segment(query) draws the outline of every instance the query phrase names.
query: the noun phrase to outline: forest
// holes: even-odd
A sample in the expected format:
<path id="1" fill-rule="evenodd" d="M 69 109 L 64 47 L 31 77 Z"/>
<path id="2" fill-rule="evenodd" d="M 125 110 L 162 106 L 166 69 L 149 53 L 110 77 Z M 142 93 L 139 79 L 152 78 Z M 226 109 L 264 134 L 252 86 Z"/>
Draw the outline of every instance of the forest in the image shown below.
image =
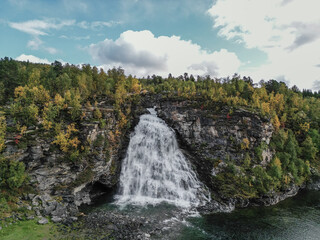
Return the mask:
<path id="1" fill-rule="evenodd" d="M 227 171 L 218 176 L 216 180 L 230 184 L 235 184 L 233 189 L 225 189 L 222 183 L 220 191 L 227 195 L 234 196 L 240 193 L 241 197 L 247 198 L 260 196 L 271 191 L 280 191 L 290 184 L 301 185 L 320 172 L 320 93 L 305 89 L 301 90 L 294 86 L 290 88 L 283 82 L 278 82 L 274 80 L 262 81 L 257 84 L 249 77 L 242 77 L 236 74 L 231 77 L 220 79 L 208 77 L 195 77 L 186 73 L 176 78 L 170 74 L 165 78 L 155 75 L 144 78 L 137 78 L 130 75 L 126 76 L 123 68 L 114 68 L 107 71 L 93 67 L 87 64 L 80 66 L 65 64 L 56 61 L 50 65 L 21 62 L 6 57 L 0 60 L 0 215 L 15 209 L 16 197 L 30 189 L 29 180 L 24 164 L 3 154 L 9 140 L 22 148 L 29 144 L 28 139 L 28 132 L 36 127 L 38 132 L 53 139 L 52 146 L 60 149 L 65 155 L 65 161 L 78 161 L 87 152 L 87 146 L 78 137 L 78 125 L 85 116 L 83 109 L 87 108 L 93 109 L 94 118 L 102 125 L 106 124 L 96 104 L 103 99 L 108 102 L 115 108 L 117 119 L 116 129 L 111 134 L 114 141 L 110 143 L 110 147 L 114 146 L 121 137 L 126 129 L 130 128 L 131 106 L 137 104 L 144 95 L 159 95 L 162 99 L 189 100 L 197 104 L 198 109 L 218 111 L 224 106 L 229 106 L 231 116 L 234 109 L 242 108 L 255 113 L 262 117 L 270 120 L 274 128 L 274 132 L 270 146 L 275 153 L 274 157 L 267 167 L 254 166 L 259 159 L 251 159 L 247 155 L 240 166 L 245 175 L 234 176 L 235 167 L 231 160 Z M 255 149 L 257 158 L 260 158 L 264 146 L 260 146 Z M 247 143 L 245 138 L 242 146 L 245 151 Z"/>

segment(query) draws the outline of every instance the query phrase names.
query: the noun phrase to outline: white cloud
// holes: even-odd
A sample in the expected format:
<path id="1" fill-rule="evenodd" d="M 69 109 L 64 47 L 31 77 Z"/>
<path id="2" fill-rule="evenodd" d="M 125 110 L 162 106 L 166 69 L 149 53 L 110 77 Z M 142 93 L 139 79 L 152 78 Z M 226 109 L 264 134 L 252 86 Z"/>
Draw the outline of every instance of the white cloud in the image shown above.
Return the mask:
<path id="1" fill-rule="evenodd" d="M 63 0 L 63 5 L 64 9 L 70 12 L 74 12 L 74 11 L 78 12 L 82 12 L 86 13 L 88 9 L 88 4 L 80 0 Z"/>
<path id="2" fill-rule="evenodd" d="M 40 37 L 34 37 L 33 39 L 28 41 L 27 46 L 32 49 L 34 50 L 38 50 L 39 48 L 43 43 L 43 41 L 38 38 Z"/>
<path id="3" fill-rule="evenodd" d="M 112 26 L 120 24 L 122 22 L 114 21 L 107 21 L 109 22 L 101 21 L 95 21 L 91 23 L 91 27 L 94 29 L 99 29 L 103 27 L 112 27 Z"/>
<path id="4" fill-rule="evenodd" d="M 86 21 L 80 21 L 82 22 L 78 22 L 77 24 L 80 28 L 87 29 L 89 28 L 89 23 Z"/>
<path id="5" fill-rule="evenodd" d="M 218 0 L 208 12 L 212 17 L 214 21 L 214 27 L 219 29 L 219 35 L 227 39 L 242 43 L 248 48 L 256 48 L 268 54 L 268 63 L 253 69 L 248 69 L 242 73 L 253 76 L 257 80 L 263 78 L 267 80 L 274 77 L 283 76 L 290 81 L 292 85 L 295 84 L 302 88 L 311 88 L 314 80 L 320 78 L 320 69 L 315 67 L 320 62 L 320 58 L 315 52 L 320 52 L 320 15 L 317 13 L 320 8 L 320 2 L 317 0 L 310 0 L 306 1 L 300 0 L 257 0 L 253 1 L 249 0 Z"/>
<path id="6" fill-rule="evenodd" d="M 84 36 L 70 36 L 62 35 L 58 38 L 64 39 L 68 39 L 80 41 L 81 40 L 88 40 L 90 39 L 90 35 Z"/>
<path id="7" fill-rule="evenodd" d="M 93 59 L 101 64 L 106 68 L 110 68 L 114 66 L 120 66 L 124 68 L 127 73 L 133 74 L 139 76 L 145 76 L 155 74 L 166 76 L 170 73 L 176 76 L 183 74 L 185 72 L 196 75 L 203 75 L 210 74 L 214 77 L 219 77 L 231 75 L 239 70 L 240 62 L 235 53 L 229 52 L 224 49 L 210 53 L 202 49 L 199 45 L 195 44 L 190 41 L 186 41 L 177 36 L 162 36 L 156 37 L 149 31 L 127 31 L 122 33 L 118 39 L 114 41 L 110 39 L 106 39 L 96 44 L 91 44 L 88 49 Z"/>
<path id="8" fill-rule="evenodd" d="M 26 33 L 31 35 L 32 39 L 28 41 L 27 45 L 30 49 L 34 50 L 38 50 L 41 49 L 51 54 L 55 54 L 59 51 L 58 50 L 52 47 L 46 47 L 43 42 L 40 38 L 40 36 L 48 35 L 48 32 L 52 29 L 58 30 L 66 26 L 71 26 L 75 24 L 75 20 L 58 20 L 60 21 L 53 19 L 47 19 L 43 20 L 33 20 L 22 22 L 8 22 L 9 26 L 15 29 Z"/>
<path id="9" fill-rule="evenodd" d="M 32 55 L 28 55 L 22 54 L 16 58 L 16 60 L 21 61 L 28 61 L 34 63 L 39 63 L 50 64 L 50 62 L 46 59 L 42 59 Z"/>
<path id="10" fill-rule="evenodd" d="M 97 30 L 101 30 L 104 27 L 111 27 L 122 23 L 118 21 L 94 21 L 92 22 L 82 21 L 77 23 L 78 27 L 85 29 Z"/>
<path id="11" fill-rule="evenodd" d="M 60 29 L 65 26 L 70 26 L 74 24 L 76 22 L 73 20 L 68 20 L 58 21 L 54 19 L 47 19 L 45 20 L 33 20 L 22 22 L 9 22 L 9 26 L 15 29 L 29 34 L 33 36 L 37 36 L 48 35 L 47 31 L 51 29 Z"/>
<path id="12" fill-rule="evenodd" d="M 59 52 L 58 51 L 56 48 L 50 47 L 44 47 L 44 50 L 51 54 L 55 54 Z"/>

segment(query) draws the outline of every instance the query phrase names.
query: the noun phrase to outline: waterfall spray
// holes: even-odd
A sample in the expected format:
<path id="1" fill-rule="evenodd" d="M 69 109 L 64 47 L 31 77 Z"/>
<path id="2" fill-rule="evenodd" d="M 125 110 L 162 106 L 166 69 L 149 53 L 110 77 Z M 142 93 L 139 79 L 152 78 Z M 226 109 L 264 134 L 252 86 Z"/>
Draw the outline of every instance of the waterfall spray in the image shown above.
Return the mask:
<path id="1" fill-rule="evenodd" d="M 198 180 L 196 175 L 188 163 L 185 157 L 178 146 L 174 131 L 168 127 L 164 121 L 157 117 L 154 109 L 148 109 L 150 113 L 142 115 L 138 124 L 135 128 L 135 130 L 131 137 L 125 159 L 123 160 L 120 178 L 120 185 L 119 192 L 116 196 L 116 203 L 121 205 L 131 204 L 136 205 L 157 204 L 161 202 L 166 202 L 181 207 L 187 207 L 197 206 L 208 200 L 202 183 Z"/>

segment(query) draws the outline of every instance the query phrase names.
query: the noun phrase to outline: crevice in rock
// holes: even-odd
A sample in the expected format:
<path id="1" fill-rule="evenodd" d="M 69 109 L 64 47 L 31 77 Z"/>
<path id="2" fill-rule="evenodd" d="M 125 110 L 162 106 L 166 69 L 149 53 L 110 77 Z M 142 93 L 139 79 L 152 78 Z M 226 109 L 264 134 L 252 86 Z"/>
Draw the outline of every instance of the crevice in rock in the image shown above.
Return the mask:
<path id="1" fill-rule="evenodd" d="M 95 181 L 92 185 L 89 194 L 94 203 L 95 201 L 95 200 L 104 195 L 109 195 L 114 192 L 114 188 L 107 187 L 107 186 L 103 184 L 98 181 L 96 183 Z"/>

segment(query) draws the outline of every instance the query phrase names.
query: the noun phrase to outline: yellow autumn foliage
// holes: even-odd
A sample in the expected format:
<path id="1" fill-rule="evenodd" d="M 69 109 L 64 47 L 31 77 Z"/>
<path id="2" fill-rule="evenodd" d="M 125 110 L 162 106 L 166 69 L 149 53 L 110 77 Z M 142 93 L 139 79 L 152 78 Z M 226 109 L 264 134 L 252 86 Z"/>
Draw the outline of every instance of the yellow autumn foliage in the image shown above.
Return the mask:
<path id="1" fill-rule="evenodd" d="M 73 123 L 69 125 L 68 124 L 67 130 L 59 133 L 58 134 L 55 138 L 55 139 L 52 143 L 52 144 L 56 144 L 60 146 L 60 148 L 63 152 L 67 152 L 72 148 L 76 149 L 78 146 L 78 145 L 80 142 L 77 137 L 71 138 L 72 133 L 77 132 L 79 131 L 75 128 L 75 124 Z"/>
<path id="2" fill-rule="evenodd" d="M 250 142 L 248 138 L 244 138 L 242 141 L 241 145 L 241 149 L 244 150 L 249 148 Z"/>
<path id="3" fill-rule="evenodd" d="M 271 121 L 276 131 L 278 131 L 280 127 L 281 124 L 277 115 L 278 114 L 274 114 L 273 119 L 272 117 Z"/>
<path id="4" fill-rule="evenodd" d="M 54 99 L 54 103 L 61 108 L 63 108 L 64 107 L 65 99 L 61 97 L 61 95 L 60 94 L 56 94 Z"/>

